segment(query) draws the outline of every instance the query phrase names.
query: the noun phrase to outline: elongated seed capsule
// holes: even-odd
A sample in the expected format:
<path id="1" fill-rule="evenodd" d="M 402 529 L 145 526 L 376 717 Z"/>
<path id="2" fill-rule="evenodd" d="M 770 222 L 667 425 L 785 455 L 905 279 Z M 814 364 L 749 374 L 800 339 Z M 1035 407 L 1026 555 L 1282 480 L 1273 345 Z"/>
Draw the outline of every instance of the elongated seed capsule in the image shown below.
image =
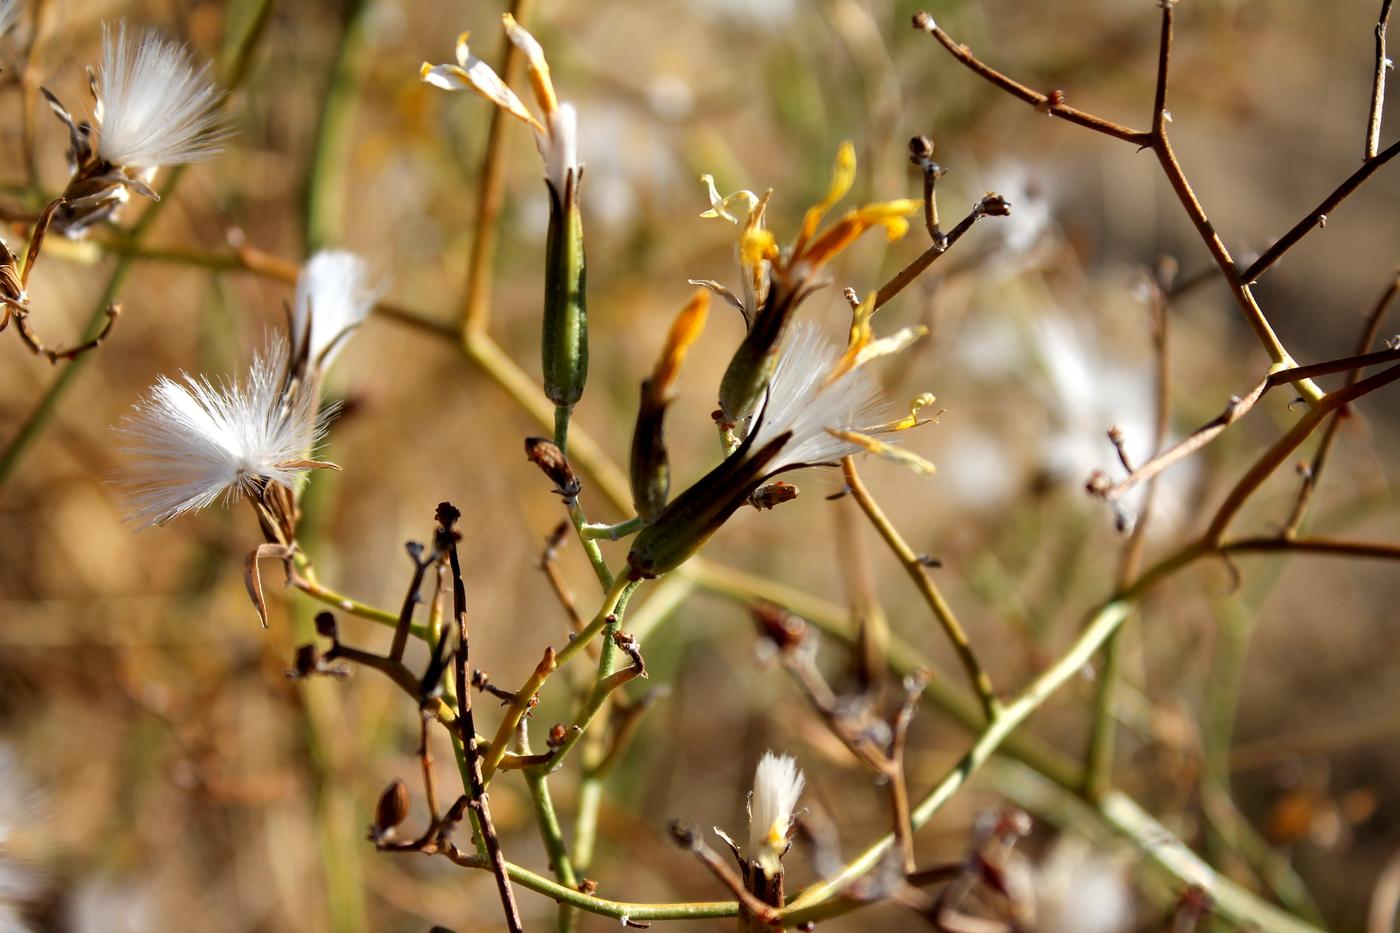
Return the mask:
<path id="1" fill-rule="evenodd" d="M 638 414 L 633 436 L 630 460 L 630 478 L 634 504 L 638 515 L 646 524 L 655 521 L 666 505 L 670 487 L 670 469 L 664 434 L 664 420 L 666 409 L 675 396 L 675 388 L 681 364 L 690 346 L 699 336 L 707 318 L 710 300 L 708 290 L 697 288 L 672 324 L 658 361 L 650 378 L 642 383 Z"/>
<path id="2" fill-rule="evenodd" d="M 719 402 L 727 423 L 736 425 L 756 409 L 775 368 L 784 333 L 795 309 L 806 290 L 798 283 L 774 281 L 767 299 L 755 315 L 753 324 L 729 363 L 720 385 Z"/>
<path id="3" fill-rule="evenodd" d="M 578 198 L 580 171 L 571 168 L 567 174 L 563 192 L 556 191 L 551 183 L 551 206 L 546 245 L 545 292 L 542 334 L 543 386 L 547 397 L 557 406 L 571 407 L 580 400 L 587 377 L 588 361 L 586 292 L 586 268 L 583 230 Z"/>
<path id="4" fill-rule="evenodd" d="M 738 449 L 669 504 L 655 521 L 639 533 L 628 556 L 628 563 L 636 577 L 653 578 L 674 570 L 696 553 L 699 549 L 748 498 L 765 479 L 768 466 L 790 439 L 791 432 L 780 434 L 757 451 L 753 450 L 754 434 Z"/>

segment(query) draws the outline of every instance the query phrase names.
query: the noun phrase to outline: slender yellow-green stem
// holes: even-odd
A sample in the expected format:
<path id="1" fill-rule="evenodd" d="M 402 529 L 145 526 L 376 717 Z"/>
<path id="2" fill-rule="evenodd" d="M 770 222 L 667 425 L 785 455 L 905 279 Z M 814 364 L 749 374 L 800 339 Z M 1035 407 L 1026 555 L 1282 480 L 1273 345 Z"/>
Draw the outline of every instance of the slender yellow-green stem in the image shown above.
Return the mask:
<path id="1" fill-rule="evenodd" d="M 365 41 L 369 33 L 368 18 L 373 5 L 371 0 L 351 0 L 346 9 L 342 32 L 319 117 L 310 163 L 307 168 L 304 219 L 304 236 L 307 255 L 330 244 L 343 234 L 345 228 L 344 207 L 349 160 L 357 148 L 350 144 L 355 110 L 360 90 L 360 67 Z"/>
<path id="2" fill-rule="evenodd" d="M 990 680 L 975 654 L 965 631 L 925 568 L 924 564 L 903 538 L 868 491 L 856 470 L 853 459 L 847 456 L 841 461 L 847 485 L 855 499 L 920 591 L 953 646 L 982 705 L 984 714 L 990 721 L 996 718 L 999 703 Z"/>

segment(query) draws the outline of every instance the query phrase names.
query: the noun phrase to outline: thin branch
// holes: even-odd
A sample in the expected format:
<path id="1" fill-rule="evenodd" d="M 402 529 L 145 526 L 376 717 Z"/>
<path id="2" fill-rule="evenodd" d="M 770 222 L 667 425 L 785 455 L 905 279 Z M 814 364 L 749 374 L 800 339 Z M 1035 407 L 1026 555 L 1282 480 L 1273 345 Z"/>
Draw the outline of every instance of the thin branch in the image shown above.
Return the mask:
<path id="1" fill-rule="evenodd" d="M 1283 534 L 1287 538 L 1296 535 L 1301 526 L 1343 422 L 1345 409 L 1341 409 L 1330 418 L 1318 448 L 1311 463 L 1306 470 L 1293 510 L 1285 526 Z M 1389 308 L 1400 291 L 1400 274 L 1397 274 L 1371 311 L 1356 346 L 1356 354 L 1364 354 L 1374 344 Z M 1359 367 L 1348 372 L 1346 386 L 1352 386 L 1359 380 L 1361 373 Z"/>
<path id="2" fill-rule="evenodd" d="M 1387 72 L 1393 65 L 1387 56 L 1386 37 L 1388 22 L 1394 0 L 1383 0 L 1375 29 L 1376 51 L 1376 61 L 1372 92 L 1371 105 L 1365 144 L 1365 159 L 1370 160 L 1376 157 L 1378 149 L 1385 97 L 1385 88 Z"/>
<path id="3" fill-rule="evenodd" d="M 1266 451 L 1229 493 L 1208 528 L 1205 540 L 1216 543 L 1220 542 L 1228 525 L 1246 501 L 1286 458 L 1303 443 L 1329 414 L 1344 405 L 1400 378 L 1400 364 L 1351 385 L 1327 394 L 1316 406 L 1308 411 L 1288 432 Z"/>
<path id="4" fill-rule="evenodd" d="M 875 300 L 876 310 L 886 304 L 909 285 L 946 252 L 983 216 L 1005 216 L 1015 207 L 996 194 L 989 194 L 977 202 L 969 213 L 946 235 L 940 234 L 933 244 L 895 275 L 878 290 Z"/>
<path id="5" fill-rule="evenodd" d="M 846 482 L 857 502 L 915 583 L 954 647 L 969 679 L 981 702 L 988 720 L 994 719 L 998 708 L 998 701 L 992 684 L 971 646 L 965 631 L 933 582 L 919 556 L 904 540 L 869 493 L 859 476 L 852 458 L 847 457 L 841 462 Z"/>
<path id="6" fill-rule="evenodd" d="M 1322 202 L 1261 254 L 1239 277 L 1245 282 L 1252 284 L 1310 232 L 1315 229 L 1326 225 L 1327 216 L 1381 168 L 1400 153 L 1400 141 L 1396 141 L 1365 163 L 1331 192 Z"/>
<path id="7" fill-rule="evenodd" d="M 1268 390 L 1301 380 L 1400 360 L 1400 350 L 1384 350 L 1275 371 L 1263 379 L 1246 395 L 1232 397 L 1220 415 L 1198 428 L 1175 445 L 1146 462 L 1117 483 L 1109 483 L 1103 473 L 1094 473 L 1086 485 L 1089 492 L 1112 503 L 1137 485 L 1153 479 L 1162 472 L 1189 457 L 1214 440 L 1228 427 L 1249 412 Z M 1345 388 L 1355 386 L 1355 380 L 1350 380 Z"/>
<path id="8" fill-rule="evenodd" d="M 972 71 L 1013 96 L 1033 106 L 1037 111 L 1056 117 L 1114 138 L 1140 146 L 1150 145 L 1151 134 L 1135 130 L 1065 104 L 1063 91 L 1056 91 L 1046 94 L 1035 91 L 1015 81 L 978 60 L 965 45 L 957 44 L 937 25 L 929 14 L 922 12 L 914 15 L 914 27 L 933 36 L 956 58 Z"/>
<path id="9" fill-rule="evenodd" d="M 492 261 L 494 257 L 497 228 L 496 220 L 504 201 L 504 143 L 506 127 L 513 122 L 502 107 L 492 107 L 479 181 L 479 195 L 474 223 L 474 235 L 468 261 L 466 294 L 463 303 L 461 325 L 464 342 L 469 343 L 475 336 L 484 333 L 487 324 L 492 286 Z M 496 73 L 505 81 L 509 82 L 520 53 L 514 42 L 504 41 Z M 530 5 L 529 0 L 512 0 L 509 10 L 517 22 L 525 23 Z"/>
<path id="10" fill-rule="evenodd" d="M 525 716 L 538 701 L 536 696 L 547 678 L 557 667 L 553 649 L 547 647 L 541 660 L 522 688 L 516 692 L 483 759 L 482 771 L 484 780 L 488 782 L 506 754 L 509 743 Z"/>
<path id="11" fill-rule="evenodd" d="M 465 588 L 462 577 L 454 526 L 461 514 L 446 502 L 439 507 L 440 535 L 451 543 L 447 547 L 452 575 L 453 609 L 457 632 L 457 645 L 454 655 L 458 702 L 458 714 L 469 779 L 470 806 L 477 816 L 478 828 L 494 873 L 508 929 L 514 933 L 521 933 L 523 927 L 509 878 L 507 866 L 491 817 L 487 793 L 482 774 L 481 753 L 475 733 L 470 684 L 467 672 L 469 665 L 469 643 Z"/>

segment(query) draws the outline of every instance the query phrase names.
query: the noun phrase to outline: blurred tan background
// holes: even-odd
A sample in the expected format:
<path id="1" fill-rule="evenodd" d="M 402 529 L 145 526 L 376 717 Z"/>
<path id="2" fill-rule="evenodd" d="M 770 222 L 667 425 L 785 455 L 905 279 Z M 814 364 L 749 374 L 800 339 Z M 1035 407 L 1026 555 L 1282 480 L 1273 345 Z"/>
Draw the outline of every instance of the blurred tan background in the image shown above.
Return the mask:
<path id="1" fill-rule="evenodd" d="M 547 48 L 561 96 L 579 105 L 594 367 L 575 420 L 624 463 L 638 387 L 694 277 L 737 283 L 730 228 L 705 219 L 704 171 L 724 190 L 775 187 L 769 219 L 783 241 L 822 192 L 839 141 L 854 140 L 861 164 L 853 201 L 919 195 L 904 143 L 919 132 L 936 139 L 944 219 L 955 220 L 988 189 L 1011 199 L 1013 217 L 981 221 L 937 267 L 876 318 L 881 329 L 923 322 L 932 336 L 883 368 L 895 399 L 933 390 L 946 414 L 906 442 L 941 468 L 931 479 L 871 461 L 866 478 L 911 542 L 944 562 L 937 575 L 999 685 L 1021 685 L 1068 643 L 1084 611 L 1109 591 L 1121 543 L 1108 512 L 1080 490 L 1090 470 L 1116 466 L 1104 431 L 1118 423 L 1141 458 L 1153 415 L 1150 319 L 1138 282 L 1162 254 L 1191 274 L 1210 261 L 1148 154 L 1047 118 L 989 88 L 907 24 L 917 4 L 876 0 L 537 3 L 527 22 Z M 272 584 L 272 628 L 261 631 L 242 587 L 241 560 L 259 534 L 246 509 L 211 510 L 155 530 L 129 528 L 108 478 L 117 465 L 112 426 L 159 373 L 237 373 L 281 316 L 292 289 L 245 273 L 143 260 L 120 290 L 126 312 L 0 494 L 0 815 L 1 895 L 12 885 L 41 930 L 492 930 L 498 917 L 491 877 L 422 857 L 378 855 L 363 838 L 378 791 L 396 775 L 416 790 L 415 711 L 370 672 L 342 682 L 289 683 L 283 673 L 317 606 Z M 1202 842 L 1201 748 L 1224 648 L 1244 651 L 1231 768 L 1240 811 L 1294 865 L 1334 929 L 1361 929 L 1376 876 L 1400 846 L 1399 577 L 1388 564 L 1247 557 L 1238 588 L 1220 564 L 1201 565 L 1159 591 L 1127 638 L 1128 713 L 1119 776 L 1125 787 L 1190 843 Z M 329 160 L 314 161 L 321 106 L 353 3 L 279 2 L 244 87 L 230 103 L 239 134 L 218 160 L 190 171 L 146 242 L 221 253 L 230 231 L 294 263 L 306 258 L 308 171 L 344 171 L 329 189 L 332 245 L 368 256 L 395 302 L 450 325 L 460 308 L 488 105 L 420 84 L 419 62 L 448 62 L 459 30 L 492 62 L 502 42 L 494 3 L 366 0 L 350 121 Z M 325 581 L 375 605 L 397 606 L 409 573 L 402 542 L 428 535 L 436 502 L 462 507 L 475 662 L 503 686 L 519 683 L 566 623 L 535 566 L 543 539 L 563 513 L 520 447 L 539 428 L 464 360 L 454 343 L 375 317 L 338 358 L 329 391 L 345 402 L 325 454 L 345 469 L 313 479 L 305 543 Z M 645 646 L 653 683 L 670 685 L 608 789 L 595 877 L 601 896 L 635 900 L 720 899 L 725 893 L 663 834 L 672 817 L 742 831 L 746 785 L 764 748 L 795 753 L 809 776 L 808 805 L 835 818 L 848 857 L 885 828 L 884 796 L 824 733 L 785 674 L 763 664 L 743 608 L 697 594 Z M 1264 248 L 1361 162 L 1377 4 L 1192 0 L 1179 6 L 1172 139 L 1215 225 L 1237 256 Z M 940 3 L 938 23 L 990 62 L 1038 89 L 1063 88 L 1074 105 L 1141 127 L 1149 119 L 1158 23 L 1153 2 Z M 1397 263 L 1400 174 L 1387 168 L 1263 279 L 1258 298 L 1302 362 L 1345 355 Z M 858 515 L 832 474 L 798 478 L 804 496 L 772 513 L 741 512 L 710 546 L 711 556 L 845 602 L 838 530 Z M 160 26 L 214 60 L 243 28 L 255 3 L 47 1 L 38 77 L 79 112 L 104 19 Z M 1171 308 L 1173 430 L 1182 435 L 1254 384 L 1267 364 L 1223 289 L 1212 283 Z M 491 332 L 535 378 L 545 193 L 529 134 L 511 125 Z M 1367 400 L 1345 428 L 1313 513 L 1317 527 L 1397 540 L 1394 391 Z M 1296 418 L 1280 390 L 1200 457 L 1167 474 L 1149 551 L 1158 554 L 1198 527 L 1246 464 Z M 668 430 L 678 487 L 714 464 L 713 393 L 743 322 L 720 304 L 686 366 Z M 76 336 L 114 261 L 97 249 L 53 249 L 31 282 L 36 322 L 55 341 Z M 918 224 L 903 243 L 860 242 L 801 313 L 844 329 L 843 286 L 872 290 L 924 247 Z M 879 539 L 855 522 L 893 629 L 958 674 L 939 632 Z M 57 372 L 0 334 L 0 439 L 7 443 Z M 918 834 L 922 862 L 961 858 L 974 813 L 1005 799 L 992 771 Z M 911 739 L 910 783 L 921 794 L 967 747 L 961 730 L 925 711 Z M 508 774 L 490 795 L 511 858 L 545 870 L 522 783 Z M 1065 753 L 1081 754 L 1091 683 L 1078 680 L 1032 726 Z M 20 96 L 11 85 L 0 98 L 0 196 L 25 203 Z M 1284 468 L 1248 509 L 1240 527 L 1270 533 L 1285 519 L 1299 480 Z M 41 184 L 50 193 L 64 184 L 62 127 L 34 105 Z M 584 608 L 596 598 L 587 565 L 573 545 L 563 567 Z M 845 921 L 849 929 L 916 922 L 884 907 Z M 520 892 L 529 927 L 553 923 L 552 902 Z M 1134 892 L 1133 924 L 1154 930 L 1164 906 Z M 385 632 L 347 617 L 347 640 L 379 646 Z M 31 25 L 0 40 L 7 72 Z M 1046 852 L 1056 830 L 1041 820 L 1027 851 Z M 801 849 L 788 858 L 793 882 L 814 877 Z M 593 520 L 624 519 L 584 488 Z M 569 714 L 547 703 L 536 713 L 536 732 Z M 822 654 L 839 681 L 846 655 L 833 643 Z M 571 771 L 555 797 L 571 813 Z"/>

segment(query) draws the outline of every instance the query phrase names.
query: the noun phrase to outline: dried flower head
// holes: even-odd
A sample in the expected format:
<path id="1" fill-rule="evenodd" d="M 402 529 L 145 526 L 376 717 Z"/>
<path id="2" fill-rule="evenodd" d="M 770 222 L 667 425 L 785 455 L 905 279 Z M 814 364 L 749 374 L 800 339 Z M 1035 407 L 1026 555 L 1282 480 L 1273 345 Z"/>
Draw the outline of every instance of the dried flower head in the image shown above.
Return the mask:
<path id="1" fill-rule="evenodd" d="M 131 462 L 120 479 L 128 494 L 131 520 L 155 526 L 223 499 L 227 502 L 246 496 L 261 498 L 264 489 L 273 484 L 293 492 L 306 470 L 330 465 L 309 459 L 324 430 L 326 413 L 317 414 L 314 389 L 305 382 L 288 381 L 287 344 L 277 337 L 266 352 L 255 356 L 247 380 L 241 384 L 226 380 L 217 383 L 185 374 L 181 383 L 162 376 L 120 427 Z"/>
<path id="2" fill-rule="evenodd" d="M 756 769 L 753 790 L 749 804 L 750 830 L 749 859 L 759 862 L 766 872 L 773 875 L 781 870 L 780 860 L 788 847 L 788 835 L 792 827 L 797 803 L 805 784 L 805 779 L 794 758 L 786 755 L 778 756 L 769 751 L 765 753 Z"/>
<path id="3" fill-rule="evenodd" d="M 382 287 L 370 285 L 367 261 L 355 254 L 347 251 L 322 251 L 315 254 L 303 267 L 298 280 L 292 328 L 292 360 L 305 358 L 315 370 L 324 370 L 339 352 L 349 334 L 363 322 L 382 293 Z"/>
<path id="4" fill-rule="evenodd" d="M 123 20 L 115 30 L 104 24 L 102 66 L 88 77 L 95 102 L 93 113 L 96 126 L 76 123 L 66 108 L 45 88 L 44 93 L 53 112 L 67 126 L 70 136 L 69 161 L 72 174 L 52 221 L 54 228 L 70 237 L 80 237 L 94 224 L 114 218 L 133 192 L 156 199 L 151 183 L 160 167 L 203 161 L 216 154 L 231 131 L 219 121 L 218 107 L 223 95 L 209 79 L 207 64 L 197 68 L 185 48 L 152 30 L 130 35 Z"/>

